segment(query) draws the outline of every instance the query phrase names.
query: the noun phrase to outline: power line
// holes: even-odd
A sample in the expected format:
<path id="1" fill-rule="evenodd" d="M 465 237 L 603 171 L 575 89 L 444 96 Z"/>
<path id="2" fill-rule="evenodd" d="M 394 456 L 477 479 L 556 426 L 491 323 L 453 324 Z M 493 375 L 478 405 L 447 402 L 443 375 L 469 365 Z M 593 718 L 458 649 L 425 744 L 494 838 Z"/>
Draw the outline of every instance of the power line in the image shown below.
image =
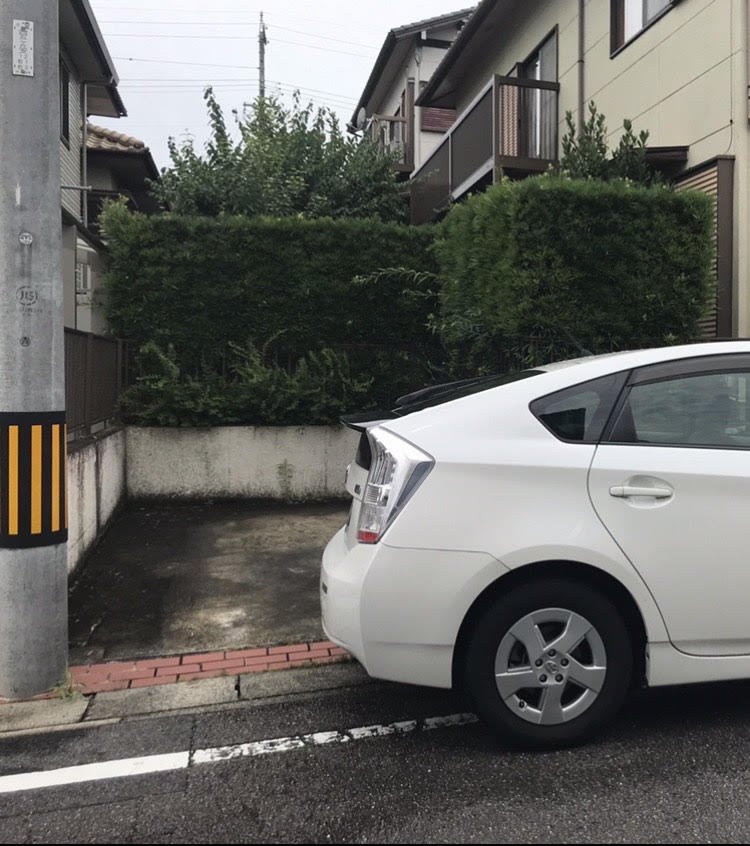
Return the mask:
<path id="1" fill-rule="evenodd" d="M 195 78 L 179 77 L 143 77 L 141 78 L 125 78 L 120 80 L 120 83 L 129 85 L 140 84 L 183 83 L 199 83 L 208 84 L 209 80 L 205 77 Z M 223 77 L 219 78 L 212 78 L 217 82 L 257 82 L 259 78 L 231 77 Z"/>
<path id="2" fill-rule="evenodd" d="M 283 39 L 275 38 L 274 42 L 320 50 L 327 52 L 357 57 L 366 59 L 370 62 L 375 56 L 367 56 L 360 53 L 353 53 L 345 51 L 336 50 L 332 48 L 325 47 L 293 41 L 288 41 Z"/>
<path id="3" fill-rule="evenodd" d="M 111 13 L 118 14 L 125 11 L 131 11 L 143 13 L 148 13 L 152 12 L 161 13 L 167 12 L 167 9 L 154 9 L 147 6 L 137 7 L 127 7 L 121 6 L 117 3 L 107 4 L 101 2 L 97 2 L 96 7 L 107 13 Z M 245 15 L 250 14 L 259 13 L 261 9 L 216 9 L 212 7 L 212 12 L 216 14 L 240 14 Z M 205 13 L 205 8 L 194 8 L 192 9 L 183 9 L 180 11 L 185 11 L 199 13 Z M 149 3 L 152 7 L 154 3 L 149 0 Z"/>
<path id="4" fill-rule="evenodd" d="M 131 87 L 141 85 L 152 85 L 169 87 L 173 83 L 184 83 L 190 85 L 207 85 L 217 83 L 233 83 L 237 84 L 258 82 L 258 78 L 230 77 L 216 79 L 212 81 L 205 78 L 185 78 L 151 77 L 153 78 L 122 79 L 121 84 Z M 268 83 L 295 90 L 305 91 L 332 96 L 331 97 L 352 103 L 356 103 L 357 99 L 338 92 L 316 89 L 276 80 L 267 79 Z"/>
<path id="5" fill-rule="evenodd" d="M 331 21 L 319 18 L 301 17 L 295 14 L 294 19 L 296 23 L 301 21 L 320 24 L 327 27 L 336 27 L 349 31 L 353 30 L 381 35 L 381 30 L 371 26 L 353 26 L 350 21 Z M 109 5 L 97 2 L 97 7 L 106 13 L 111 12 L 117 14 L 126 11 L 131 11 L 145 13 L 154 12 L 158 13 L 166 11 L 162 9 L 151 9 L 147 7 L 123 7 L 116 3 Z M 260 13 L 261 9 L 216 9 L 212 7 L 211 11 L 216 15 L 243 15 Z M 180 12 L 193 12 L 199 14 L 204 13 L 205 9 L 198 8 L 188 9 L 182 8 Z M 263 13 L 273 18 L 285 14 L 267 10 Z M 131 19 L 128 23 L 149 23 L 149 21 Z"/>
<path id="6" fill-rule="evenodd" d="M 123 37 L 166 39 L 170 40 L 177 39 L 210 40 L 247 40 L 255 37 L 251 34 L 239 36 L 211 35 L 204 34 L 198 35 L 179 35 L 168 33 L 161 34 L 135 33 L 102 33 L 106 38 Z"/>
<path id="7" fill-rule="evenodd" d="M 380 49 L 377 46 L 369 44 L 364 44 L 326 36 L 318 35 L 314 33 L 297 30 L 277 25 L 273 25 L 273 29 L 298 34 L 306 35 L 312 37 L 339 43 L 362 47 L 372 50 Z"/>
<path id="8" fill-rule="evenodd" d="M 232 69 L 247 69 L 257 71 L 257 66 L 235 65 L 229 65 L 212 63 L 190 62 L 176 60 L 158 59 L 151 59 L 135 57 L 112 57 L 116 61 L 120 61 L 167 64 L 182 65 L 200 67 L 212 67 Z"/>
<path id="9" fill-rule="evenodd" d="M 126 20 L 109 20 L 101 19 L 98 21 L 100 24 L 155 25 L 184 26 L 194 25 L 199 26 L 257 26 L 258 21 L 233 21 L 229 22 L 205 21 L 161 21 L 139 20 L 132 19 Z"/>
<path id="10" fill-rule="evenodd" d="M 205 79 L 175 79 L 121 80 L 121 86 L 137 93 L 148 93 L 185 90 L 191 91 L 200 90 L 208 87 L 225 89 L 234 88 L 246 88 L 248 84 L 254 84 L 260 81 L 256 78 L 228 78 L 215 80 Z M 279 89 L 284 93 L 291 93 L 298 91 L 305 97 L 312 95 L 321 95 L 334 105 L 351 108 L 358 100 L 342 94 L 304 87 L 275 80 L 267 80 L 268 84 Z M 321 99 L 316 96 L 311 99 Z"/>
<path id="11" fill-rule="evenodd" d="M 216 67 L 224 69 L 243 70 L 253 70 L 257 71 L 257 67 L 240 65 L 217 65 L 210 63 L 186 62 L 174 60 L 151 59 L 135 57 L 112 57 L 117 61 L 123 61 L 143 63 L 171 64 L 194 67 Z M 309 88 L 278 80 L 267 80 L 271 83 L 302 90 L 311 91 L 317 93 L 326 94 L 355 102 L 357 102 L 356 98 L 350 98 L 338 92 Z M 122 83 L 144 81 L 165 81 L 161 78 L 137 79 L 129 80 L 121 80 Z M 192 79 L 184 81 L 203 81 L 200 79 Z M 237 78 L 237 81 L 255 81 L 248 80 Z M 175 79 L 175 81 L 182 81 L 182 79 Z"/>
<path id="12" fill-rule="evenodd" d="M 151 38 L 170 39 L 215 40 L 239 40 L 246 41 L 253 37 L 252 35 L 242 36 L 208 35 L 184 35 L 162 34 L 128 33 L 104 33 L 106 38 Z M 335 49 L 318 45 L 307 44 L 303 42 L 289 41 L 284 39 L 274 38 L 274 42 L 303 47 L 310 49 L 315 49 L 327 52 L 367 59 L 370 60 L 375 56 L 366 56 L 360 53 L 354 53 Z"/>
<path id="13" fill-rule="evenodd" d="M 246 22 L 226 22 L 218 23 L 214 22 L 180 21 L 134 21 L 120 20 L 116 21 L 100 20 L 100 24 L 135 24 L 181 26 L 229 26 L 233 27 L 242 26 L 254 27 L 258 25 L 258 21 Z M 307 31 L 302 31 L 274 24 L 272 29 L 301 35 L 347 45 L 361 47 L 372 50 L 378 50 L 377 46 L 318 34 Z M 147 37 L 161 37 L 161 36 L 153 34 Z M 208 35 L 204 37 L 221 37 Z M 169 35 L 163 37 L 178 37 Z M 189 38 L 195 36 L 180 36 Z"/>
<path id="14" fill-rule="evenodd" d="M 249 85 L 258 84 L 258 79 L 239 82 L 221 82 L 178 84 L 123 85 L 128 91 L 130 95 L 175 94 L 183 92 L 193 95 L 209 87 L 217 91 L 246 91 Z M 356 101 L 349 99 L 343 99 L 326 95 L 319 95 L 309 90 L 291 86 L 281 86 L 267 80 L 269 87 L 284 96 L 289 96 L 298 91 L 303 98 L 332 107 L 350 110 Z"/>

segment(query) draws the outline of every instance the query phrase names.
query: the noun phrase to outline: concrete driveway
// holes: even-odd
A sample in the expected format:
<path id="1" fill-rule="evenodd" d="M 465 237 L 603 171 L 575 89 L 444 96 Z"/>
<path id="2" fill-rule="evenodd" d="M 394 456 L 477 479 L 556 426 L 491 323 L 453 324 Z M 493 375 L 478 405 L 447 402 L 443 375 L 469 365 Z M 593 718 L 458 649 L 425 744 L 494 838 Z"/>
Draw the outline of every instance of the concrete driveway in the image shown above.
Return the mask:
<path id="1" fill-rule="evenodd" d="M 70 664 L 293 643 L 321 640 L 318 591 L 319 562 L 325 544 L 346 521 L 347 505 L 339 503 L 285 505 L 251 502 L 132 505 L 116 518 L 104 538 L 73 579 L 69 596 Z"/>

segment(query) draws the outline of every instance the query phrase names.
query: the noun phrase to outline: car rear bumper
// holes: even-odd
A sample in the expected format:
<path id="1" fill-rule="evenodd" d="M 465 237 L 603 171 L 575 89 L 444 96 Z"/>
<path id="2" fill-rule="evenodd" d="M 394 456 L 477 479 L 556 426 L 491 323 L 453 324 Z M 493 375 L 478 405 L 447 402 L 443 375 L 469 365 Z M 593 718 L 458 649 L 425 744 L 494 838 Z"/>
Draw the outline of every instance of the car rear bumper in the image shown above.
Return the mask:
<path id="1" fill-rule="evenodd" d="M 507 572 L 506 568 L 491 556 L 476 552 L 395 548 L 382 543 L 348 545 L 342 529 L 329 543 L 323 555 L 320 588 L 323 629 L 329 639 L 348 650 L 373 677 L 414 684 L 438 687 L 451 687 L 453 652 L 461 624 L 472 603 L 485 586 Z"/>
<path id="2" fill-rule="evenodd" d="M 325 634 L 329 639 L 349 652 L 366 668 L 360 623 L 360 602 L 364 578 L 371 561 L 374 547 L 359 544 L 349 550 L 346 543 L 346 531 L 343 527 L 331 540 L 324 551 L 320 579 L 320 594 L 322 623 Z"/>

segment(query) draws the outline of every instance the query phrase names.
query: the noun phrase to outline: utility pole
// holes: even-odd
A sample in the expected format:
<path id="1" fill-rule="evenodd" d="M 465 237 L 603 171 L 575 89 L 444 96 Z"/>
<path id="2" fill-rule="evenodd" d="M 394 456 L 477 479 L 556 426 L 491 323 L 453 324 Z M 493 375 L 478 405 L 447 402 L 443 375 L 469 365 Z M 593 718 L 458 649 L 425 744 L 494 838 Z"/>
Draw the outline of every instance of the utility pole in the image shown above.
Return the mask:
<path id="1" fill-rule="evenodd" d="M 43 692 L 63 680 L 67 662 L 67 550 L 63 295 L 61 247 L 59 38 L 58 0 L 0 0 L 0 251 L 0 588 L 0 697 L 21 698 Z"/>
<path id="2" fill-rule="evenodd" d="M 268 43 L 266 28 L 263 18 L 263 13 L 261 10 L 260 15 L 260 22 L 258 39 L 259 47 L 259 97 L 265 98 L 265 48 Z"/>

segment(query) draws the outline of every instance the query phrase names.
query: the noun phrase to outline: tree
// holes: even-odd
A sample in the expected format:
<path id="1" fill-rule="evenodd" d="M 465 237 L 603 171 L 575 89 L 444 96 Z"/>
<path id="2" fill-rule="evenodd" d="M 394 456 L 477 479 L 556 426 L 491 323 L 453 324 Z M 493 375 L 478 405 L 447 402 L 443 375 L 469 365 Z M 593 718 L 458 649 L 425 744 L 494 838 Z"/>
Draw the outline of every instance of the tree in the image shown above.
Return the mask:
<path id="1" fill-rule="evenodd" d="M 648 185 L 656 181 L 656 175 L 649 167 L 645 159 L 646 145 L 649 135 L 648 131 L 642 130 L 637 137 L 633 132 L 631 120 L 623 120 L 624 132 L 612 156 L 611 165 L 612 172 L 614 177 L 627 179 L 640 184 Z"/>
<path id="2" fill-rule="evenodd" d="M 566 111 L 566 121 L 567 131 L 561 142 L 562 150 L 560 169 L 563 174 L 574 179 L 582 179 L 586 178 L 608 180 L 610 173 L 610 168 L 607 153 L 606 137 L 607 133 L 604 115 L 598 113 L 593 100 L 589 105 L 589 119 L 583 126 L 580 137 L 577 136 L 577 129 L 570 111 Z"/>
<path id="3" fill-rule="evenodd" d="M 560 170 L 563 175 L 575 179 L 593 179 L 605 181 L 616 179 L 627 179 L 638 184 L 649 185 L 658 180 L 656 175 L 648 166 L 645 156 L 649 133 L 643 129 L 636 137 L 632 129 L 632 122 L 627 119 L 623 121 L 624 132 L 611 156 L 608 156 L 606 120 L 593 101 L 589 105 L 589 118 L 583 126 L 579 137 L 570 111 L 566 112 L 567 131 L 561 142 L 562 150 Z"/>
<path id="4" fill-rule="evenodd" d="M 179 145 L 171 138 L 169 146 L 172 165 L 162 173 L 161 181 L 152 185 L 152 192 L 161 203 L 175 213 L 214 216 L 221 214 L 321 217 L 372 217 L 387 221 L 405 220 L 405 204 L 399 192 L 391 157 L 369 139 L 361 141 L 343 136 L 334 112 L 324 108 L 314 111 L 312 105 L 301 106 L 298 94 L 289 110 L 273 98 L 257 98 L 244 118 L 235 114 L 238 139 L 234 140 L 212 90 L 205 91 L 211 134 L 203 156 L 196 152 L 192 138 Z"/>

